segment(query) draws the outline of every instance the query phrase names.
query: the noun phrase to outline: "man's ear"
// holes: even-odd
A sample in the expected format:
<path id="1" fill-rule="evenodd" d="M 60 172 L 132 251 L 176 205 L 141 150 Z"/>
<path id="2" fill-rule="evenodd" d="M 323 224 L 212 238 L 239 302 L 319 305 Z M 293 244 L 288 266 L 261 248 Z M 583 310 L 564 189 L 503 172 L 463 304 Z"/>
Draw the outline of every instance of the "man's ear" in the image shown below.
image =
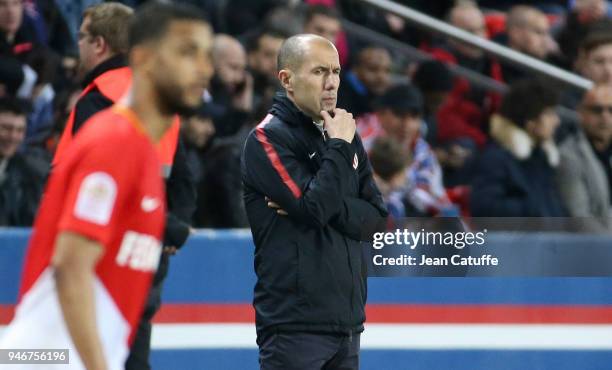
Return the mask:
<path id="1" fill-rule="evenodd" d="M 293 92 L 293 74 L 291 70 L 284 69 L 280 71 L 279 70 L 278 77 L 280 82 L 282 86 L 285 90 L 289 92 Z"/>
<path id="2" fill-rule="evenodd" d="M 143 45 L 139 45 L 132 48 L 129 54 L 129 59 L 130 65 L 141 68 L 142 69 L 146 64 L 151 62 L 152 60 L 151 50 L 147 47 Z"/>
<path id="3" fill-rule="evenodd" d="M 97 55 L 102 55 L 108 51 L 109 50 L 109 46 L 105 39 L 101 36 L 95 36 L 93 41 L 95 49 Z"/>

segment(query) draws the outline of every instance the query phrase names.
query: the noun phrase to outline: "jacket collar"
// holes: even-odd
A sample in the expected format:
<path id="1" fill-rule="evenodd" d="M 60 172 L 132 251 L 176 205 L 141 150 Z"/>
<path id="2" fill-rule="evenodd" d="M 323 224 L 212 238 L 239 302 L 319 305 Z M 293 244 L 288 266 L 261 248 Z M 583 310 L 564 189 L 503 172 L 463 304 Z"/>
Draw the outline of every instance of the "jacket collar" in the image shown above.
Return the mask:
<path id="1" fill-rule="evenodd" d="M 112 57 L 106 60 L 99 64 L 86 74 L 81 87 L 85 88 L 90 84 L 98 77 L 104 73 L 110 70 L 116 69 L 128 66 L 127 61 L 125 56 L 121 54 Z"/>
<path id="2" fill-rule="evenodd" d="M 297 107 L 286 95 L 284 92 L 279 92 L 274 96 L 272 108 L 269 111 L 270 114 L 276 116 L 284 122 L 290 125 L 307 125 L 314 126 L 312 118 L 306 115 L 301 111 Z"/>
<path id="3" fill-rule="evenodd" d="M 492 138 L 501 146 L 508 151 L 515 157 L 520 160 L 526 160 L 531 156 L 536 144 L 526 131 L 520 128 L 515 124 L 509 120 L 499 115 L 495 114 L 491 119 L 490 133 Z M 557 147 L 552 139 L 541 144 L 541 148 L 546 155 L 548 162 L 551 167 L 556 167 L 560 161 L 560 155 Z"/>

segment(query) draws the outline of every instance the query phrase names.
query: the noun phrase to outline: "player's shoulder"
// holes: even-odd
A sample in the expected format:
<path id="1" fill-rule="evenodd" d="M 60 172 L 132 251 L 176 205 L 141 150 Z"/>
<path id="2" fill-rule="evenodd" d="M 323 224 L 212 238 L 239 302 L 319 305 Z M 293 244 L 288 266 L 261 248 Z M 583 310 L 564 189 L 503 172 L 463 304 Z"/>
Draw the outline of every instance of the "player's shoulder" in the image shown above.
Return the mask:
<path id="1" fill-rule="evenodd" d="M 104 143 L 103 148 L 107 150 L 112 150 L 119 148 L 124 152 L 134 146 L 147 145 L 147 138 L 143 133 L 138 131 L 126 116 L 112 107 L 99 112 L 90 118 L 83 129 L 79 139 L 87 146 L 94 144 Z"/>

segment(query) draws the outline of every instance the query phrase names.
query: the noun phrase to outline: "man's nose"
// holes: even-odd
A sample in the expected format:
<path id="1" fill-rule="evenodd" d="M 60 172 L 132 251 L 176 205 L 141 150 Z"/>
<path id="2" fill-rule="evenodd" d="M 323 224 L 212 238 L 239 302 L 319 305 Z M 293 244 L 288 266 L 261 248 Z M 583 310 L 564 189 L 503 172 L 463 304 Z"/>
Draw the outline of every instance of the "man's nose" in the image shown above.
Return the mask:
<path id="1" fill-rule="evenodd" d="M 338 88 L 339 84 L 339 76 L 335 74 L 329 74 L 325 80 L 324 89 L 327 90 L 334 90 Z"/>

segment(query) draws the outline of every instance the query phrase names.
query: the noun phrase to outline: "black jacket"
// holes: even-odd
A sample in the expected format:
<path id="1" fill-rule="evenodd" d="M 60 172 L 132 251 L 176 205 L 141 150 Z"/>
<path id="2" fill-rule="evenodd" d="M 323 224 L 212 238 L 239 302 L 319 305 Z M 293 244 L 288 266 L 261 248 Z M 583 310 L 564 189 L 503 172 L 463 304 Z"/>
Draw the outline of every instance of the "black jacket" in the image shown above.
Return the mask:
<path id="1" fill-rule="evenodd" d="M 75 114 L 72 134 L 75 134 L 87 120 L 95 114 L 113 105 L 113 101 L 106 97 L 95 87 L 78 100 L 75 106 Z M 125 56 L 121 55 L 116 55 L 104 61 L 87 73 L 82 83 L 82 87 L 85 88 L 90 84 L 98 77 L 111 70 L 127 67 L 127 62 Z"/>
<path id="2" fill-rule="evenodd" d="M 254 299 L 258 335 L 266 330 L 323 332 L 348 334 L 362 331 L 365 314 L 367 266 L 362 254 L 361 241 L 371 241 L 373 232 L 384 229 L 387 212 L 382 197 L 373 180 L 371 168 L 358 134 L 350 144 L 340 139 L 325 139 L 312 120 L 298 110 L 286 96 L 277 94 L 269 116 L 247 137 L 242 158 L 242 173 L 245 205 L 255 244 L 255 269 L 257 277 Z M 267 206 L 265 195 L 277 203 L 290 215 L 281 216 Z"/>
<path id="3" fill-rule="evenodd" d="M 537 146 L 529 137 L 523 129 L 519 129 L 515 124 L 495 114 L 491 121 L 491 134 L 493 139 L 481 153 L 477 162 L 472 183 L 471 211 L 473 216 L 478 217 L 562 217 L 566 215 L 564 211 L 555 181 L 555 167 L 558 163 L 558 150 L 552 141 Z"/>
<path id="4" fill-rule="evenodd" d="M 31 226 L 38 208 L 41 196 L 43 192 L 46 177 L 49 169 L 48 163 L 41 159 L 34 156 L 18 153 L 9 159 L 5 172 L 0 175 L 0 226 Z"/>

